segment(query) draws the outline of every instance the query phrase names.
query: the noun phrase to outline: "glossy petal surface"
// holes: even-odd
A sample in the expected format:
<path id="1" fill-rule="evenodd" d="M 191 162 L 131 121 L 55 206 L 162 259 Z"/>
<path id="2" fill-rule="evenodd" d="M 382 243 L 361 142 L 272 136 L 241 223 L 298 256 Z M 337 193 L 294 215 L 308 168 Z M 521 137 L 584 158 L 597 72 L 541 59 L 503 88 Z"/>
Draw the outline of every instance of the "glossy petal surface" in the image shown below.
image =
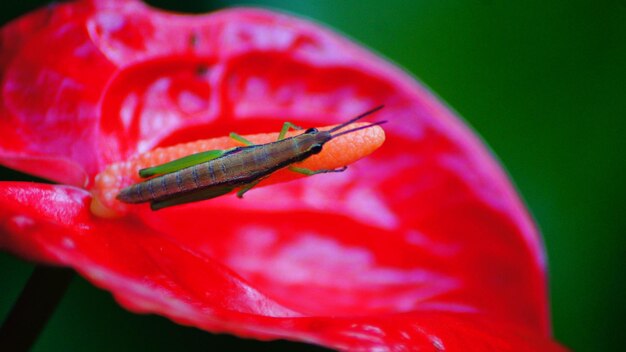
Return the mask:
<path id="1" fill-rule="evenodd" d="M 131 216 L 115 220 L 99 219 L 88 212 L 89 192 L 74 187 L 13 183 L 0 183 L 0 246 L 35 260 L 73 267 L 97 285 L 111 291 L 120 303 L 132 311 L 161 313 L 182 324 L 265 339 L 284 337 L 350 350 L 382 347 L 398 350 L 428 349 L 523 350 L 560 349 L 550 341 L 542 247 L 537 232 L 502 171 L 475 137 L 440 103 L 406 74 L 337 35 L 305 21 L 265 11 L 238 9 L 202 16 L 184 16 L 158 12 L 138 2 L 95 2 L 56 5 L 12 23 L 2 31 L 2 93 L 0 132 L 10 137 L 0 141 L 0 160 L 3 164 L 79 187 L 107 165 L 159 146 L 236 132 L 253 133 L 278 130 L 284 119 L 306 127 L 336 123 L 382 103 L 387 106 L 376 118 L 392 121 L 385 126 L 387 141 L 380 150 L 340 175 L 324 175 L 250 191 L 244 201 L 230 197 L 153 212 L 140 206 Z"/>

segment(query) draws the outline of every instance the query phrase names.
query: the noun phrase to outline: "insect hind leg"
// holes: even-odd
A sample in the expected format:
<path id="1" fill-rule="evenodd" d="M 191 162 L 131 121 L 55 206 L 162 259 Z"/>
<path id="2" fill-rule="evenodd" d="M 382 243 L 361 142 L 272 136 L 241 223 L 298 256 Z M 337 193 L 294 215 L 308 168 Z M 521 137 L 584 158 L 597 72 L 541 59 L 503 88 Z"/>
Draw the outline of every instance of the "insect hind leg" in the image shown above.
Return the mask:
<path id="1" fill-rule="evenodd" d="M 216 186 L 191 192 L 186 194 L 169 196 L 162 199 L 151 202 L 151 210 L 157 210 L 172 206 L 205 200 L 215 198 L 226 194 L 233 190 L 234 187 L 230 186 Z"/>

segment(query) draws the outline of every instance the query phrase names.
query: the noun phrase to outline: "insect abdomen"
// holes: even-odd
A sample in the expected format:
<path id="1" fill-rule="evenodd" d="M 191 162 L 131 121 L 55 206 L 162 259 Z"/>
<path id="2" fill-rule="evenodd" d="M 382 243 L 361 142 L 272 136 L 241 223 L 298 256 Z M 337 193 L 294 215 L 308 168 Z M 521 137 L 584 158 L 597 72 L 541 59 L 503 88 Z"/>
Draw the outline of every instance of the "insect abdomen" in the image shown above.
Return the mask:
<path id="1" fill-rule="evenodd" d="M 178 194 L 209 186 L 234 182 L 239 178 L 237 174 L 240 169 L 236 164 L 238 156 L 234 156 L 229 159 L 220 158 L 196 165 L 171 173 L 155 177 L 128 187 L 122 190 L 118 196 L 118 200 L 128 203 L 142 203 L 166 198 L 175 194 Z"/>
<path id="2" fill-rule="evenodd" d="M 117 197 L 121 201 L 128 203 L 141 203 L 157 199 L 172 193 L 176 183 L 177 172 L 156 177 L 127 187 L 122 190 Z"/>

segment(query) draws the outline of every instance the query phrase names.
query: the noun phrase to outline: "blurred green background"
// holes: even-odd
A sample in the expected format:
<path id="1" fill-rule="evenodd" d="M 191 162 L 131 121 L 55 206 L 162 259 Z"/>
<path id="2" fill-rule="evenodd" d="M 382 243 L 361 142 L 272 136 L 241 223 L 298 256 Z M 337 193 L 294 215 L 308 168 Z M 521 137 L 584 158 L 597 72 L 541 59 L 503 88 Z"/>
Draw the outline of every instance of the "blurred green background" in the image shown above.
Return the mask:
<path id="1" fill-rule="evenodd" d="M 274 8 L 310 18 L 335 28 L 399 64 L 418 77 L 469 122 L 492 148 L 507 168 L 542 229 L 548 253 L 554 334 L 559 341 L 577 351 L 621 350 L 626 340 L 622 337 L 626 328 L 626 218 L 623 198 L 626 194 L 625 132 L 626 120 L 626 0 L 576 1 L 554 0 L 499 1 L 487 0 L 374 1 L 302 1 L 271 1 L 211 1 L 201 2 L 151 1 L 163 7 L 198 12 L 242 4 Z M 239 346 L 248 350 L 301 349 L 301 345 L 282 343 L 260 345 L 226 336 L 217 341 L 209 334 L 175 325 L 160 317 L 134 315 L 119 308 L 110 296 L 78 278 L 73 281 L 65 298 L 35 347 L 36 351 L 55 350 L 167 350 L 217 346 Z M 7 314 L 34 266 L 5 253 L 0 253 L 0 319 Z M 46 2 L 26 1 L 18 4 L 3 2 L 0 6 L 2 23 Z M 5 170 L 2 179 L 14 179 L 22 176 Z"/>

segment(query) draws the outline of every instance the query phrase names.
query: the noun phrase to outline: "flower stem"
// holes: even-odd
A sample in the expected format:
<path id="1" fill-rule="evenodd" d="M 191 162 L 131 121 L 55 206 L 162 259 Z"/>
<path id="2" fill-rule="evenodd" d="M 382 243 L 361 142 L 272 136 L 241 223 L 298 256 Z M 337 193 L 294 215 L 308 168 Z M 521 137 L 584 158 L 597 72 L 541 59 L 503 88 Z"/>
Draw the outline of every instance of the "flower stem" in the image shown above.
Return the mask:
<path id="1" fill-rule="evenodd" d="M 74 276 L 74 272 L 70 269 L 37 265 L 23 289 L 18 299 L 2 325 L 0 329 L 0 351 L 27 351 L 34 345 L 39 335 L 46 325 L 65 293 Z"/>

